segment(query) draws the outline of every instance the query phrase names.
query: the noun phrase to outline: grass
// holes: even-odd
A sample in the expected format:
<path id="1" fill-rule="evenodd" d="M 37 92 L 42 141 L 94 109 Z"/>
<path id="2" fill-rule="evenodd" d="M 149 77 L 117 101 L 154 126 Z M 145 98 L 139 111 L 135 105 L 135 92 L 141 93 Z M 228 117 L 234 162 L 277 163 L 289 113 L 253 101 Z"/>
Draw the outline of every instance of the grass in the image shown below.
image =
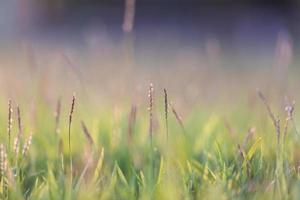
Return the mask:
<path id="1" fill-rule="evenodd" d="M 153 84 L 137 82 L 139 88 L 131 90 L 123 86 L 126 81 L 117 79 L 110 70 L 104 75 L 94 72 L 91 68 L 81 71 L 68 60 L 69 66 L 63 69 L 68 75 L 60 79 L 56 70 L 50 71 L 50 67 L 38 72 L 32 81 L 26 79 L 26 70 L 24 70 L 24 85 L 14 86 L 19 79 L 14 70 L 5 72 L 15 76 L 7 76 L 5 83 L 12 85 L 0 99 L 0 154 L 1 186 L 0 193 L 1 199 L 76 199 L 81 200 L 92 199 L 300 199 L 300 163 L 297 102 L 299 95 L 293 93 L 299 82 L 294 76 L 286 93 L 293 94 L 296 101 L 286 101 L 283 106 L 284 95 L 276 91 L 273 80 L 265 78 L 268 73 L 258 72 L 262 77 L 241 73 L 235 82 L 231 82 L 236 75 L 230 76 L 230 72 L 210 71 L 201 73 L 205 82 L 197 81 L 193 74 L 174 69 L 174 76 L 178 73 L 176 77 L 168 83 L 149 74 L 148 80 L 153 78 Z M 242 85 L 254 77 L 263 90 L 257 93 L 254 86 Z M 108 86 L 116 84 L 114 94 L 110 93 L 113 89 L 104 89 L 106 75 L 110 79 Z M 98 79 L 104 82 L 93 89 L 93 82 Z M 169 77 L 169 71 L 163 71 L 156 76 Z M 133 76 L 144 80 L 146 76 Z M 106 92 L 110 98 L 104 100 Z M 202 93 L 196 94 L 199 89 Z M 75 99 L 73 91 L 77 94 Z"/>
<path id="2" fill-rule="evenodd" d="M 57 103 L 56 114 L 52 117 L 44 113 L 38 113 L 39 123 L 43 121 L 42 116 L 48 119 L 34 129 L 36 133 L 28 135 L 26 141 L 22 133 L 22 119 L 19 106 L 17 106 L 17 125 L 16 138 L 19 146 L 23 144 L 22 153 L 18 154 L 18 150 L 11 151 L 9 146 L 1 145 L 0 159 L 1 163 L 1 198 L 6 199 L 150 199 L 197 199 L 201 198 L 210 199 L 283 199 L 298 198 L 300 172 L 297 164 L 298 160 L 297 149 L 299 145 L 295 137 L 296 133 L 294 127 L 288 126 L 287 122 L 294 118 L 294 104 L 286 107 L 287 114 L 284 128 L 281 131 L 279 118 L 275 116 L 265 96 L 260 91 L 257 98 L 262 100 L 260 108 L 266 107 L 263 118 L 265 122 L 262 127 L 250 128 L 248 133 L 239 135 L 225 133 L 230 130 L 229 124 L 225 125 L 221 117 L 217 115 L 205 115 L 200 117 L 197 110 L 193 112 L 184 120 L 171 105 L 172 115 L 168 116 L 167 98 L 166 89 L 161 93 L 162 98 L 157 97 L 157 101 L 154 105 L 154 87 L 151 83 L 149 90 L 149 110 L 147 115 L 146 107 L 133 105 L 129 113 L 120 112 L 118 117 L 109 111 L 103 113 L 102 119 L 115 118 L 116 124 L 111 124 L 104 120 L 99 120 L 94 116 L 90 116 L 87 120 L 95 122 L 90 131 L 87 124 L 74 112 L 75 104 L 75 97 L 73 96 L 69 117 L 69 121 L 61 119 L 59 123 L 61 100 Z M 57 135 L 64 141 L 68 142 L 68 152 L 62 146 L 58 151 L 59 141 Z M 11 120 L 12 104 L 9 100 L 9 125 Z M 229 120 L 239 122 L 240 116 L 232 116 Z M 154 107 L 162 107 L 161 111 L 154 113 Z M 67 126 L 68 136 L 66 141 L 64 132 Z M 252 112 L 254 119 L 258 113 Z M 71 125 L 75 126 L 71 134 Z M 59 126 L 63 132 L 58 133 Z M 5 140 L 9 141 L 10 133 Z M 147 135 L 147 127 L 151 127 Z M 44 112 L 50 112 L 46 107 Z M 269 114 L 271 121 L 267 120 Z M 66 162 L 68 157 L 70 162 Z M 151 145 L 146 144 L 150 141 Z"/>

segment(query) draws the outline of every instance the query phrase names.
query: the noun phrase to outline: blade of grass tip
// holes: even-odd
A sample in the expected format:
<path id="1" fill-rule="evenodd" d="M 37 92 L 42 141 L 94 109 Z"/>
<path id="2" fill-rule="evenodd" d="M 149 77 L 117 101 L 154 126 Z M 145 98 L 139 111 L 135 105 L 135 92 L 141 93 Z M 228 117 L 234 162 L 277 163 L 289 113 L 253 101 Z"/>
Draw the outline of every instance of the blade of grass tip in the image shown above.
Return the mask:
<path id="1" fill-rule="evenodd" d="M 140 170 L 140 178 L 143 186 L 146 186 L 145 176 L 142 170 Z"/>
<path id="2" fill-rule="evenodd" d="M 159 184 L 161 182 L 164 171 L 164 160 L 162 155 L 161 157 L 160 164 L 158 177 L 157 180 L 157 184 Z"/>
<path id="3" fill-rule="evenodd" d="M 70 161 L 69 159 L 71 178 L 70 176 L 71 182 L 72 185 L 73 168 L 72 158 L 71 143 L 71 127 L 74 110 L 75 104 L 75 94 L 73 94 L 71 106 L 69 117 L 68 130 L 68 141 L 69 149 L 69 153 Z"/>
<path id="4" fill-rule="evenodd" d="M 124 185 L 128 186 L 128 183 L 124 174 L 118 164 L 117 162 L 116 165 L 117 169 L 116 167 L 117 171 L 117 173 L 121 181 Z"/>
<path id="5" fill-rule="evenodd" d="M 253 156 L 256 151 L 256 150 L 261 142 L 263 140 L 261 139 L 263 138 L 259 137 L 250 148 L 247 154 L 247 159 L 250 160 L 251 160 Z"/>
<path id="6" fill-rule="evenodd" d="M 169 104 L 171 108 L 172 112 L 174 115 L 176 119 L 178 124 L 179 124 L 182 129 L 183 132 L 186 136 L 186 133 L 182 118 L 178 113 L 172 103 L 171 101 L 170 104 Z"/>
<path id="7" fill-rule="evenodd" d="M 94 173 L 92 182 L 95 183 L 96 183 L 97 179 L 99 178 L 101 170 L 103 165 L 104 157 L 104 149 L 102 146 L 99 157 Z"/>
<path id="8" fill-rule="evenodd" d="M 164 91 L 164 104 L 165 118 L 166 134 L 167 140 L 169 136 L 168 123 L 168 98 L 167 91 L 166 89 L 162 90 Z"/>
<path id="9" fill-rule="evenodd" d="M 85 121 L 81 121 L 81 125 L 83 132 L 85 136 L 88 141 L 89 144 L 92 148 L 94 145 L 94 141 L 87 127 L 84 122 Z"/>

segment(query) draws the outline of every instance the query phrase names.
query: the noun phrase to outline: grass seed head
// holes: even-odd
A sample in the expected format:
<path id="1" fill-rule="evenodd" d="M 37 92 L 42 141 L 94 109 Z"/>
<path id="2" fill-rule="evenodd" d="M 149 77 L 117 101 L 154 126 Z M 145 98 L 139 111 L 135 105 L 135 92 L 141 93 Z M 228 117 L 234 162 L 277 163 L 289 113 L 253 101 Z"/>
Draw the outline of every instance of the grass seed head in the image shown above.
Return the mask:
<path id="1" fill-rule="evenodd" d="M 19 105 L 17 105 L 17 111 L 18 125 L 18 132 L 19 130 L 18 135 L 20 135 L 21 137 L 22 133 L 22 127 L 21 114 Z"/>
<path id="2" fill-rule="evenodd" d="M 32 142 L 32 132 L 26 141 L 23 147 L 22 152 L 22 156 L 25 156 L 29 150 Z"/>
<path id="3" fill-rule="evenodd" d="M 17 156 L 19 152 L 20 141 L 20 137 L 21 136 L 17 135 L 14 140 L 14 143 L 13 150 L 16 156 Z"/>
<path id="4" fill-rule="evenodd" d="M 149 102 L 149 109 L 148 107 L 149 113 L 149 134 L 152 142 L 153 128 L 153 114 L 154 98 L 154 90 L 152 82 L 151 84 L 150 82 L 148 94 Z"/>
<path id="5" fill-rule="evenodd" d="M 169 132 L 168 129 L 168 98 L 167 91 L 166 89 L 162 90 L 164 91 L 164 105 L 165 119 L 166 131 L 167 139 L 168 137 Z"/>
<path id="6" fill-rule="evenodd" d="M 0 146 L 0 166 L 1 176 L 4 177 L 7 169 L 7 156 L 6 152 L 5 147 L 2 143 Z"/>
<path id="7" fill-rule="evenodd" d="M 73 123 L 72 122 L 73 112 L 74 114 L 75 101 L 76 97 L 75 99 L 75 94 L 73 94 L 72 99 L 71 107 L 69 117 L 69 124 Z"/>

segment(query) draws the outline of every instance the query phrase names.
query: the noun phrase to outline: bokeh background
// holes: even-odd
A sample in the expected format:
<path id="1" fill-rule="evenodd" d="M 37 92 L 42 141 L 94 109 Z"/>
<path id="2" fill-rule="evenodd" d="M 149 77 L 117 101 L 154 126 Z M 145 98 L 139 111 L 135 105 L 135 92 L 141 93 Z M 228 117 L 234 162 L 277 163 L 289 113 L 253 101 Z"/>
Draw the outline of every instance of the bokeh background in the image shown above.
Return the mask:
<path id="1" fill-rule="evenodd" d="M 85 96 L 96 96 L 103 100 L 105 95 L 110 99 L 112 95 L 123 97 L 130 93 L 135 94 L 146 89 L 149 82 L 154 82 L 163 87 L 167 87 L 181 98 L 184 103 L 198 102 L 205 99 L 209 102 L 228 96 L 229 100 L 255 92 L 256 88 L 265 88 L 269 91 L 277 84 L 285 90 L 290 84 L 292 76 L 297 77 L 300 27 L 300 2 L 295 0 L 148 0 L 12 0 L 0 2 L 0 64 L 2 86 L 26 92 L 24 88 L 28 82 L 27 88 L 40 87 L 47 98 L 57 98 L 60 93 L 77 91 Z"/>
<path id="2" fill-rule="evenodd" d="M 257 54 L 263 48 L 273 47 L 280 31 L 283 32 L 297 44 L 299 32 L 299 1 L 293 0 L 204 0 L 197 1 L 193 0 L 136 0 L 134 31 L 138 46 L 142 46 L 145 38 L 160 44 L 159 38 L 163 38 L 168 47 L 178 47 L 174 41 L 168 43 L 165 39 L 174 40 L 189 45 L 199 46 L 203 41 L 215 38 L 225 47 L 239 52 L 244 48 L 251 49 L 256 48 Z M 116 41 L 122 37 L 122 26 L 126 1 L 118 0 L 53 0 L 44 0 L 40 1 L 34 0 L 13 0 L 11 1 L 2 1 L 0 5 L 1 12 L 0 25 L 1 40 L 13 39 L 17 37 L 24 37 L 32 39 L 55 40 L 60 44 L 62 39 L 66 43 L 81 42 L 92 36 Z"/>

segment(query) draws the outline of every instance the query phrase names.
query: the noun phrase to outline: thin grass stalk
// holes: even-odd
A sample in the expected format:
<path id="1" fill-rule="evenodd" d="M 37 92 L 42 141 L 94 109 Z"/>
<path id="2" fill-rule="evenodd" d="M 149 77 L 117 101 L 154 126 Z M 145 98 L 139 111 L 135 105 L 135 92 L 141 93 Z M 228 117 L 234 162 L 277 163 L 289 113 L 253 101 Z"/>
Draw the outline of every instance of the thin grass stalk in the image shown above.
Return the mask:
<path id="1" fill-rule="evenodd" d="M 21 114 L 19 105 L 17 105 L 17 112 L 18 126 L 18 134 L 20 137 L 23 133 L 22 132 L 22 127 Z"/>
<path id="2" fill-rule="evenodd" d="M 165 119 L 166 133 L 167 141 L 169 137 L 168 121 L 168 104 L 169 106 L 168 102 L 168 98 L 167 91 L 166 89 L 162 90 L 164 91 L 164 109 Z"/>
<path id="3" fill-rule="evenodd" d="M 249 128 L 248 132 L 243 142 L 243 145 L 242 146 L 244 150 L 246 148 L 246 146 L 250 140 L 253 136 L 256 130 L 254 127 L 250 127 L 252 128 Z"/>
<path id="4" fill-rule="evenodd" d="M 134 129 L 135 124 L 136 120 L 137 107 L 134 103 L 131 108 L 130 114 L 128 120 L 128 144 L 129 146 L 132 140 Z"/>
<path id="5" fill-rule="evenodd" d="M 59 126 L 60 121 L 61 109 L 61 98 L 59 98 L 56 105 L 56 108 L 54 116 L 55 118 L 55 131 L 56 135 L 59 135 L 60 131 Z"/>
<path id="6" fill-rule="evenodd" d="M 72 156 L 71 141 L 71 128 L 73 115 L 74 111 L 75 103 L 75 95 L 73 95 L 72 100 L 70 112 L 69 116 L 68 131 L 68 139 L 69 155 L 69 160 L 70 168 L 70 172 L 71 186 L 72 184 L 73 168 Z"/>
<path id="7" fill-rule="evenodd" d="M 272 121 L 276 131 L 277 139 L 276 159 L 275 178 L 275 180 L 274 195 L 276 191 L 279 192 L 279 198 L 283 198 L 284 197 L 282 196 L 287 194 L 286 180 L 284 172 L 284 142 L 281 142 L 281 138 L 283 141 L 285 136 L 281 134 L 280 121 L 279 117 L 275 117 L 274 113 L 273 113 L 267 100 L 263 94 L 259 91 L 258 90 L 258 95 L 264 104 L 267 110 L 268 114 Z M 288 123 L 285 124 L 287 130 Z"/>
<path id="8" fill-rule="evenodd" d="M 13 113 L 12 107 L 12 103 L 11 99 L 9 99 L 8 104 L 8 123 L 7 127 L 8 141 L 8 148 L 7 146 L 8 151 L 10 151 L 11 143 L 11 138 L 12 122 L 12 111 Z"/>
<path id="9" fill-rule="evenodd" d="M 21 138 L 23 134 L 22 127 L 21 114 L 19 105 L 17 105 L 17 114 L 18 128 L 18 132 L 15 138 L 14 143 L 14 148 L 13 148 L 15 155 L 15 163 L 17 167 L 18 165 L 19 152 L 22 140 Z"/>
<path id="10" fill-rule="evenodd" d="M 81 124 L 82 130 L 91 148 L 92 147 L 94 146 L 94 141 L 87 127 L 84 122 L 85 121 L 81 121 Z"/>
<path id="11" fill-rule="evenodd" d="M 184 134 L 186 134 L 186 132 L 183 122 L 182 118 L 178 113 L 171 102 L 169 103 L 171 104 L 169 104 L 171 108 L 172 112 L 174 115 L 178 124 L 179 124 Z"/>
<path id="12" fill-rule="evenodd" d="M 150 82 L 148 94 L 149 102 L 149 109 L 148 107 L 149 113 L 149 134 L 151 146 L 152 149 L 153 137 L 153 114 L 154 98 L 154 90 L 152 82 L 151 84 Z"/>
<path id="13" fill-rule="evenodd" d="M 151 185 L 154 184 L 155 180 L 154 182 L 154 172 L 155 168 L 154 163 L 154 156 L 153 139 L 153 115 L 154 97 L 154 90 L 152 82 L 151 84 L 150 82 L 148 94 L 149 102 L 149 109 L 148 107 L 149 113 L 149 128 L 150 146 L 150 166 L 151 164 L 150 173 L 150 177 L 152 177 L 151 181 Z"/>
<path id="14" fill-rule="evenodd" d="M 280 121 L 279 117 L 275 117 L 274 113 L 273 113 L 267 100 L 263 94 L 261 93 L 263 92 L 258 91 L 258 95 L 260 99 L 261 99 L 265 106 L 267 110 L 268 114 L 271 119 L 276 131 L 277 139 L 278 147 L 280 143 L 281 132 L 280 129 Z"/>
<path id="15" fill-rule="evenodd" d="M 55 134 L 57 145 L 57 150 L 59 157 L 61 156 L 63 151 L 62 150 L 62 143 L 63 143 L 62 139 L 60 135 L 60 127 L 59 129 L 60 125 L 61 111 L 61 98 L 59 98 L 57 102 L 55 111 L 54 115 L 55 121 L 55 127 L 53 128 L 55 128 L 54 132 L 55 130 Z"/>

